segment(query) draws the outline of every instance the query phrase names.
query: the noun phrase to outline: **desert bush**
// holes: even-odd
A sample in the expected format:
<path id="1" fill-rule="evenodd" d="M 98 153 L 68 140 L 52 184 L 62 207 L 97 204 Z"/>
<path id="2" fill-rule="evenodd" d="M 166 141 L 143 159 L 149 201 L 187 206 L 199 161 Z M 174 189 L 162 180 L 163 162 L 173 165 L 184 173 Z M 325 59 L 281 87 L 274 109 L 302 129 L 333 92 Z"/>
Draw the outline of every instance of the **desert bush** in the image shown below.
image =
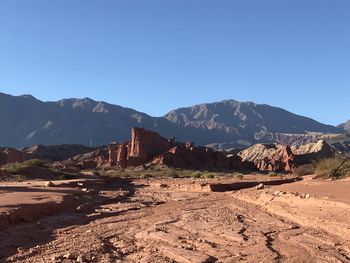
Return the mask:
<path id="1" fill-rule="evenodd" d="M 331 177 L 333 179 L 339 179 L 350 176 L 350 158 L 347 158 L 342 161 L 340 165 L 335 168 L 333 168 L 330 172 L 329 177 Z"/>
<path id="2" fill-rule="evenodd" d="M 231 175 L 231 176 L 237 179 L 242 180 L 244 176 L 245 175 L 239 172 L 235 172 L 229 175 Z"/>
<path id="3" fill-rule="evenodd" d="M 193 172 L 191 175 L 191 177 L 196 178 L 201 178 L 201 174 L 202 176 L 201 172 Z"/>
<path id="4" fill-rule="evenodd" d="M 179 172 L 174 171 L 170 171 L 167 175 L 172 178 L 179 178 L 180 177 L 178 173 Z"/>
<path id="5" fill-rule="evenodd" d="M 217 174 L 213 173 L 205 173 L 201 175 L 201 178 L 211 179 L 216 177 L 214 176 Z"/>
<path id="6" fill-rule="evenodd" d="M 315 166 L 312 164 L 308 164 L 300 166 L 294 170 L 293 174 L 298 176 L 302 176 L 314 174 L 315 172 Z"/>
<path id="7" fill-rule="evenodd" d="M 315 170 L 318 175 L 318 177 L 325 178 L 339 179 L 345 177 L 350 176 L 350 157 L 345 155 L 337 155 L 333 158 L 330 158 L 321 160 L 315 164 Z"/>
<path id="8" fill-rule="evenodd" d="M 123 170 L 119 169 L 114 169 L 116 170 L 100 170 L 98 173 L 102 176 L 117 177 L 121 177 L 126 173 Z"/>
<path id="9" fill-rule="evenodd" d="M 31 167 L 37 167 L 44 166 L 47 162 L 46 160 L 36 159 L 31 159 L 23 162 L 17 163 L 11 163 L 3 165 L 1 168 L 7 172 L 12 173 L 16 173 L 26 168 Z"/>
<path id="10" fill-rule="evenodd" d="M 139 178 L 144 179 L 150 178 L 153 176 L 147 173 L 144 173 L 140 175 Z"/>
<path id="11" fill-rule="evenodd" d="M 318 175 L 318 177 L 322 177 L 327 178 L 332 177 L 331 175 L 332 171 L 338 167 L 342 164 L 342 159 L 339 157 L 333 157 L 335 158 L 331 158 L 323 159 L 319 161 L 315 164 L 315 171 Z"/>

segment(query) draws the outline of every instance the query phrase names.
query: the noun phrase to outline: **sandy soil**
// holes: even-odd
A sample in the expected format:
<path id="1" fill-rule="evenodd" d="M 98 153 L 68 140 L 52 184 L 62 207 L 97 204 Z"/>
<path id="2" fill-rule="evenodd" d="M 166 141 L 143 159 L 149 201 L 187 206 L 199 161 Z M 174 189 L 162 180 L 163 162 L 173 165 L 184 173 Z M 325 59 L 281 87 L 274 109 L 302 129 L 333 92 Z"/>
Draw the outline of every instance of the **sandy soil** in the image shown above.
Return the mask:
<path id="1" fill-rule="evenodd" d="M 350 262 L 350 190 L 350 181 L 340 181 L 336 182 L 307 180 L 296 182 L 287 179 L 283 185 L 266 186 L 261 191 L 253 187 L 240 190 L 231 190 L 241 186 L 246 187 L 248 182 L 258 183 L 267 179 L 251 177 L 247 180 L 238 180 L 226 179 L 209 181 L 186 179 L 175 179 L 112 181 L 106 183 L 101 181 L 82 181 L 64 182 L 53 187 L 45 187 L 44 183 L 17 183 L 0 186 L 0 211 L 8 217 L 20 211 L 27 211 L 21 220 L 7 221 L 0 232 L 0 262 L 179 262 Z M 53 209 L 42 212 L 35 208 L 48 206 L 48 204 L 57 204 Z M 19 192 L 10 187 L 23 188 Z M 23 209 L 29 205 L 32 209 Z"/>

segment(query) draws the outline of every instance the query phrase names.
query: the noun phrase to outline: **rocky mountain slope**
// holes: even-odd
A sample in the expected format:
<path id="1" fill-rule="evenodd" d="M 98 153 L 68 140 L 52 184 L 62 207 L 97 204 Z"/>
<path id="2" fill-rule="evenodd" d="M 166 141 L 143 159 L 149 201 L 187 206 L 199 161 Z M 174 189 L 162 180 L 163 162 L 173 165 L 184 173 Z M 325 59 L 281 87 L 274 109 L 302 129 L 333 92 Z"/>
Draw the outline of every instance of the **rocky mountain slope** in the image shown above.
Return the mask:
<path id="1" fill-rule="evenodd" d="M 153 130 L 157 130 L 163 135 L 169 137 L 175 134 L 181 136 L 183 133 L 179 127 L 162 118 L 155 118 L 143 113 L 127 108 L 102 102 L 98 102 L 87 98 L 83 99 L 67 99 L 54 102 L 43 102 L 29 95 L 19 96 L 12 96 L 0 93 L 0 145 L 17 147 L 30 146 L 36 144 L 50 145 L 55 144 L 68 144 L 99 145 L 108 143 L 115 140 L 124 141 L 129 139 L 131 127 L 138 126 Z"/>
<path id="2" fill-rule="evenodd" d="M 299 116 L 279 108 L 248 102 L 244 103 L 230 100 L 214 103 L 197 105 L 189 108 L 181 108 L 170 112 L 163 117 L 152 117 L 146 114 L 132 109 L 93 100 L 88 98 L 80 99 L 66 99 L 54 102 L 43 102 L 29 95 L 15 96 L 0 93 L 0 146 L 22 147 L 37 144 L 49 145 L 56 144 L 70 144 L 97 145 L 106 144 L 112 141 L 126 141 L 130 139 L 130 131 L 132 127 L 141 127 L 159 132 L 163 136 L 169 138 L 175 136 L 177 140 L 183 141 L 192 140 L 198 145 L 203 145 L 211 143 L 225 143 L 235 146 L 248 146 L 257 142 L 271 142 L 287 136 L 288 140 L 294 140 L 284 134 L 304 134 L 301 140 L 305 140 L 304 136 L 306 131 L 316 132 L 337 133 L 343 132 L 340 128 L 323 124 L 309 118 Z"/>
<path id="3" fill-rule="evenodd" d="M 165 119 L 182 126 L 195 128 L 199 130 L 208 130 L 210 138 L 205 138 L 212 143 L 226 143 L 230 142 L 231 146 L 242 145 L 250 146 L 252 142 L 266 142 L 281 141 L 290 143 L 293 141 L 298 140 L 303 143 L 314 140 L 315 132 L 320 133 L 341 133 L 340 129 L 333 126 L 320 123 L 312 119 L 294 114 L 283 109 L 263 104 L 256 104 L 252 102 L 240 102 L 233 100 L 225 100 L 220 102 L 211 103 L 196 105 L 192 107 L 182 108 L 172 111 L 165 115 Z"/>
<path id="4" fill-rule="evenodd" d="M 350 132 L 350 120 L 348 120 L 348 121 L 337 126 L 340 128 L 346 131 Z"/>

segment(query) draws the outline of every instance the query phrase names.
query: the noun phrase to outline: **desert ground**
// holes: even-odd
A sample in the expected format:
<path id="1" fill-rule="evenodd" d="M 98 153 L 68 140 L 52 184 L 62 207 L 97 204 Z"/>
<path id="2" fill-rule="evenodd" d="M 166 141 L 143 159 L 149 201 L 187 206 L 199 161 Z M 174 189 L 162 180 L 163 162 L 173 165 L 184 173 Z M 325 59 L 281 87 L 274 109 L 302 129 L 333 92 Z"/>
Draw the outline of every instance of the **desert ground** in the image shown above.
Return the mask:
<path id="1" fill-rule="evenodd" d="M 228 177 L 209 179 L 175 178 L 126 179 L 91 176 L 74 180 L 46 181 L 32 180 L 21 182 L 0 182 L 0 262 L 203 262 L 350 262 L 350 180 L 342 180 L 332 181 L 305 176 L 302 180 L 293 176 L 273 177 L 258 175 L 248 175 L 241 179 Z"/>

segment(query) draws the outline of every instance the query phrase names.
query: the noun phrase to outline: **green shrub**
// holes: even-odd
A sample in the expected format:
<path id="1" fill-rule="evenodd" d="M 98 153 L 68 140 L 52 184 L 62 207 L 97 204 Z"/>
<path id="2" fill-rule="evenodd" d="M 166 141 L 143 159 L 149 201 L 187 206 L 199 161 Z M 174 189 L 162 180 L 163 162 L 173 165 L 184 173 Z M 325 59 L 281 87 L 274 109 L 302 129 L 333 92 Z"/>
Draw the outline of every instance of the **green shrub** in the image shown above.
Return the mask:
<path id="1" fill-rule="evenodd" d="M 236 172 L 230 175 L 232 176 L 236 179 L 242 180 L 244 177 L 244 175 L 243 174 L 239 172 Z"/>
<path id="2" fill-rule="evenodd" d="M 100 170 L 99 173 L 102 176 L 117 177 L 123 177 L 121 176 L 125 174 L 125 172 L 121 170 Z"/>
<path id="3" fill-rule="evenodd" d="M 35 159 L 31 159 L 23 162 L 17 163 L 10 163 L 2 166 L 2 170 L 4 170 L 7 172 L 12 173 L 16 173 L 22 170 L 23 169 L 30 167 L 38 167 L 43 166 L 48 162 L 45 160 Z"/>
<path id="4" fill-rule="evenodd" d="M 145 174 L 141 174 L 139 177 L 139 178 L 144 179 L 146 179 L 152 177 L 152 175 L 147 173 L 143 173 Z"/>
<path id="5" fill-rule="evenodd" d="M 215 178 L 215 174 L 213 173 L 206 173 L 202 175 L 201 178 L 207 178 L 208 179 Z"/>
<path id="6" fill-rule="evenodd" d="M 203 175 L 199 172 L 193 172 L 191 175 L 191 177 L 196 178 L 201 178 L 201 175 Z"/>

